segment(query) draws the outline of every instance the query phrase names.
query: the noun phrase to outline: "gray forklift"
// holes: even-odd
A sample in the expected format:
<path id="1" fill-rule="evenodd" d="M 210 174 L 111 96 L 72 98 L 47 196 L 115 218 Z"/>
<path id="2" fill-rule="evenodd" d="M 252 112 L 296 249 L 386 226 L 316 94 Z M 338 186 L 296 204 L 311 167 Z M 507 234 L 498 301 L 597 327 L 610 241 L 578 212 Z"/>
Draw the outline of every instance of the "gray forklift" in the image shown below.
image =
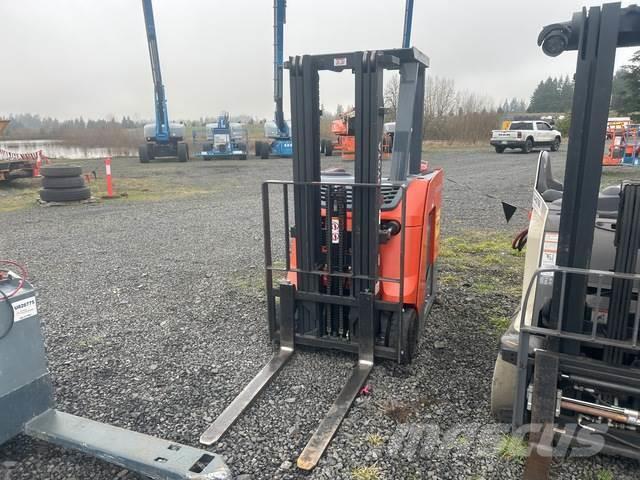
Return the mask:
<path id="1" fill-rule="evenodd" d="M 493 378 L 491 402 L 492 413 L 498 420 L 511 423 L 514 432 L 528 435 L 530 449 L 524 479 L 547 479 L 553 456 L 562 456 L 568 448 L 586 454 L 604 453 L 640 459 L 640 346 L 638 342 L 640 323 L 640 281 L 638 255 L 640 244 L 640 183 L 628 181 L 601 190 L 602 160 L 612 87 L 616 48 L 640 45 L 640 8 L 636 6 L 622 8 L 619 2 L 576 12 L 569 22 L 549 25 L 542 30 L 537 41 L 545 54 L 554 57 L 566 51 L 578 51 L 571 124 L 564 182 L 557 181 L 553 176 L 551 153 L 540 153 L 534 191 L 521 303 L 510 328 L 502 338 Z"/>
<path id="2" fill-rule="evenodd" d="M 157 480 L 232 480 L 232 474 L 221 457 L 201 449 L 120 428 L 60 411 L 56 409 L 51 375 L 48 369 L 44 340 L 35 289 L 27 279 L 26 270 L 14 262 L 0 261 L 0 446 L 20 435 L 25 435 L 66 448 L 70 448 Z"/>

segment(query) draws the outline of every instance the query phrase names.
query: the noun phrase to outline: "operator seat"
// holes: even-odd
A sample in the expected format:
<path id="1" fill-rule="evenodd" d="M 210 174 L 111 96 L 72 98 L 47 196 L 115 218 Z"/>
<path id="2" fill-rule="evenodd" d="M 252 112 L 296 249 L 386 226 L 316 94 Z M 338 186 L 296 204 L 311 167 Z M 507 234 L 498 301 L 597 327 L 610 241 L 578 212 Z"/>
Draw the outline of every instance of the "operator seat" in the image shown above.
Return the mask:
<path id="1" fill-rule="evenodd" d="M 555 180 L 552 171 L 550 153 L 545 151 L 540 154 L 541 158 L 536 187 L 537 191 L 541 194 L 544 201 L 559 208 L 562 204 L 563 188 L 563 184 Z M 617 185 L 604 188 L 599 194 L 597 211 L 599 216 L 606 218 L 616 218 L 619 204 L 621 186 Z"/>

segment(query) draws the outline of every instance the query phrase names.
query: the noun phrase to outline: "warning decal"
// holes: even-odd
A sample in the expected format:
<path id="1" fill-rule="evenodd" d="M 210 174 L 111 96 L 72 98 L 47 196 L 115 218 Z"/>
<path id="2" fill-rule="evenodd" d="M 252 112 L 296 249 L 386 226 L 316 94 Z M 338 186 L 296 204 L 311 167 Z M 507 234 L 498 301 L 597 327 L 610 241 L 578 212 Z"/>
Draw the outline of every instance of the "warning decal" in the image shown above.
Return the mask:
<path id="1" fill-rule="evenodd" d="M 558 233 L 553 233 L 549 232 L 545 234 L 542 253 L 541 257 L 540 268 L 552 268 L 556 266 L 556 258 L 558 247 Z M 552 276 L 554 272 L 546 272 L 541 275 L 548 276 Z"/>
<path id="2" fill-rule="evenodd" d="M 35 295 L 24 299 L 18 300 L 12 303 L 14 314 L 14 322 L 21 321 L 36 315 L 37 313 L 37 308 Z"/>
<path id="3" fill-rule="evenodd" d="M 331 221 L 331 242 L 334 244 L 338 244 L 340 241 L 340 219 L 338 218 L 332 218 Z"/>

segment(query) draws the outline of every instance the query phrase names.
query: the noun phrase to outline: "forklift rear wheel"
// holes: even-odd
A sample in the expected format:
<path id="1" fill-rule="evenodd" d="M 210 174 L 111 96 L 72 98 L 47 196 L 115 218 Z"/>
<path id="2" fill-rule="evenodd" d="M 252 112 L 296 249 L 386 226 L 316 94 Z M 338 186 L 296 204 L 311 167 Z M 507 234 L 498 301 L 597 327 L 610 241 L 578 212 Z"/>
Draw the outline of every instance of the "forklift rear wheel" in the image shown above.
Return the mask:
<path id="1" fill-rule="evenodd" d="M 187 162 L 189 158 L 188 148 L 187 144 L 183 142 L 179 142 L 177 146 L 178 160 L 180 162 Z"/>
<path id="2" fill-rule="evenodd" d="M 500 352 L 495 363 L 491 392 L 491 412 L 493 417 L 498 421 L 504 423 L 510 423 L 512 419 L 514 396 L 517 384 L 517 370 L 516 366 L 502 359 Z"/>
<path id="3" fill-rule="evenodd" d="M 148 149 L 148 145 L 144 144 L 146 145 L 141 145 L 139 148 L 139 159 L 141 163 L 149 163 Z"/>
<path id="4" fill-rule="evenodd" d="M 419 325 L 416 310 L 412 308 L 405 308 L 402 313 L 403 319 L 403 325 L 402 332 L 398 332 L 400 324 L 397 312 L 393 314 L 388 325 L 387 342 L 387 346 L 395 348 L 398 344 L 398 335 L 400 335 L 400 364 L 406 364 L 411 363 L 417 351 L 419 331 Z"/>
<path id="5" fill-rule="evenodd" d="M 500 146 L 496 146 L 495 149 L 496 153 L 501 154 L 505 151 L 505 147 Z"/>

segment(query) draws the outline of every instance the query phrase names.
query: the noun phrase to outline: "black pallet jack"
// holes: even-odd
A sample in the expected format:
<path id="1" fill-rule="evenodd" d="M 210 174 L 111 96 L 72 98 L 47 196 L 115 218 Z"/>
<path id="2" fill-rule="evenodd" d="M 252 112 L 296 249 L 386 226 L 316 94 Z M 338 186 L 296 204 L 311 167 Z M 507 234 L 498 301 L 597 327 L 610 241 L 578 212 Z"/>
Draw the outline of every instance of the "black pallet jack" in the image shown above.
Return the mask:
<path id="1" fill-rule="evenodd" d="M 314 468 L 336 432 L 371 371 L 376 357 L 406 362 L 415 354 L 418 338 L 435 295 L 437 249 L 443 174 L 441 170 L 426 171 L 421 163 L 425 71 L 429 64 L 428 58 L 415 48 L 291 57 L 286 66 L 290 72 L 294 174 L 292 182 L 266 182 L 263 186 L 263 206 L 268 317 L 270 338 L 279 343 L 279 351 L 199 439 L 205 446 L 216 443 L 292 356 L 297 345 L 343 350 L 358 354 L 359 361 L 335 402 L 298 459 L 298 467 L 307 471 Z M 355 79 L 356 144 L 354 176 L 342 171 L 321 172 L 319 71 L 353 71 Z M 399 70 L 401 82 L 390 178 L 382 179 L 383 70 Z M 273 264 L 270 204 L 270 188 L 282 187 L 284 218 L 284 269 Z M 289 191 L 293 190 L 294 226 L 289 225 Z M 287 275 L 277 288 L 273 287 L 274 271 Z"/>

